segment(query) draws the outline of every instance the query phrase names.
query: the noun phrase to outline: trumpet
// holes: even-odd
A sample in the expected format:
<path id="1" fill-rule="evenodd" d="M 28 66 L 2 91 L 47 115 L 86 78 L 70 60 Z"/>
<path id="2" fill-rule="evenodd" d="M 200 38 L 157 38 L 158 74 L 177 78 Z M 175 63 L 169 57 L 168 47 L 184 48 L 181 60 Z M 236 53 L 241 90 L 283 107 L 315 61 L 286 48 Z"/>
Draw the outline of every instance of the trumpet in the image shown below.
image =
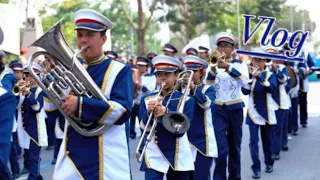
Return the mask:
<path id="1" fill-rule="evenodd" d="M 213 51 L 207 59 L 207 61 L 211 67 L 213 67 L 217 65 L 220 61 L 221 58 L 226 56 L 226 54 L 224 52 L 220 53 L 220 52 L 216 50 L 214 51 Z"/>
<path id="2" fill-rule="evenodd" d="M 141 162 L 146 149 L 148 144 L 151 140 L 155 133 L 155 130 L 158 122 L 158 118 L 155 117 L 153 120 L 152 119 L 154 112 L 151 112 L 148 119 L 147 124 L 146 124 L 143 132 L 139 141 L 136 151 L 136 157 L 139 163 L 140 162 Z M 162 91 L 165 85 L 165 82 L 162 82 L 161 85 L 160 89 L 156 97 L 156 99 L 159 99 Z M 147 136 L 147 137 L 146 142 L 141 153 L 141 155 L 139 151 L 145 136 Z M 151 122 L 152 121 L 152 125 L 151 128 L 149 127 Z M 147 135 L 147 131 L 148 132 L 150 133 Z"/>
<path id="3" fill-rule="evenodd" d="M 18 96 L 21 92 L 23 95 L 23 93 L 22 89 L 26 87 L 29 88 L 30 88 L 30 82 L 22 81 L 24 82 L 20 82 L 14 85 L 14 88 L 13 86 L 12 90 L 15 96 Z"/>
<path id="4" fill-rule="evenodd" d="M 162 122 L 165 129 L 171 133 L 176 134 L 182 134 L 189 130 L 190 126 L 190 121 L 186 115 L 183 112 L 186 100 L 187 97 L 190 91 L 190 86 L 192 81 L 193 73 L 195 73 L 191 70 L 186 70 L 179 73 L 178 78 L 176 81 L 176 84 L 185 80 L 182 80 L 187 76 L 189 77 L 187 85 L 185 89 L 181 98 L 176 99 L 172 99 L 172 95 L 175 93 L 171 93 L 171 94 L 167 102 L 165 107 L 167 108 L 169 105 L 170 101 L 174 100 L 178 100 L 182 99 L 178 105 L 177 111 L 173 112 L 166 113 L 162 118 Z M 141 137 L 138 144 L 136 151 L 136 157 L 139 163 L 140 162 L 141 162 L 148 144 L 152 139 L 154 137 L 156 128 L 158 123 L 158 118 L 156 118 L 152 119 L 153 113 L 154 112 L 151 112 L 148 119 Z M 143 148 L 141 154 L 139 151 L 147 133 L 149 133 L 146 138 L 146 142 Z M 157 99 L 159 98 L 164 86 L 165 86 L 165 83 L 162 83 L 159 92 L 156 97 Z M 177 87 L 175 84 L 173 91 L 173 92 L 176 91 Z M 150 124 L 152 120 L 152 125 L 150 129 Z"/>

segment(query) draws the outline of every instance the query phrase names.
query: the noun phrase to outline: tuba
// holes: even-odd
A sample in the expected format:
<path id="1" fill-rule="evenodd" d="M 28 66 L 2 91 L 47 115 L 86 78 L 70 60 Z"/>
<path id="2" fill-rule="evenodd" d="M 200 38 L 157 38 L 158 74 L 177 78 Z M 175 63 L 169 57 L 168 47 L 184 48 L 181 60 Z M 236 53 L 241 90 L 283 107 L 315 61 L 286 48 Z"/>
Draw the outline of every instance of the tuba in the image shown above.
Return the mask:
<path id="1" fill-rule="evenodd" d="M 99 99 L 107 102 L 107 100 L 103 93 L 93 80 L 85 69 L 76 57 L 80 52 L 87 47 L 81 47 L 78 53 L 74 53 L 73 51 L 67 43 L 61 31 L 61 27 L 62 19 L 49 30 L 32 44 L 29 46 L 36 46 L 46 50 L 34 53 L 28 60 L 28 69 L 30 74 L 48 97 L 53 102 L 69 123 L 78 133 L 84 136 L 97 136 L 105 132 L 111 125 L 101 124 L 97 122 L 85 122 L 78 118 L 69 116 L 62 110 L 61 106 L 63 103 L 62 98 L 66 93 L 69 90 L 77 96 L 86 96 L 86 97 Z M 43 55 L 55 59 L 55 64 L 47 74 L 39 76 L 33 71 L 32 64 L 35 59 L 41 55 Z"/>
<path id="2" fill-rule="evenodd" d="M 195 73 L 191 70 L 186 70 L 179 73 L 177 81 L 173 91 L 177 90 L 177 86 L 179 82 L 185 82 L 184 80 L 185 76 L 188 76 L 187 84 L 182 97 L 177 99 L 172 99 L 172 95 L 175 93 L 171 93 L 171 94 L 166 104 L 166 109 L 169 105 L 170 101 L 175 100 L 180 100 L 178 106 L 177 111 L 166 113 L 162 118 L 162 122 L 165 129 L 170 132 L 174 134 L 182 134 L 189 130 L 190 126 L 190 122 L 187 116 L 183 112 L 186 100 L 190 92 L 190 86 L 192 81 L 193 73 Z M 136 151 L 136 157 L 139 163 L 141 162 L 148 144 L 152 139 L 155 134 L 155 131 L 159 120 L 155 117 L 153 120 L 153 112 L 151 112 L 140 139 Z M 166 84 L 163 81 L 160 88 L 160 89 L 157 95 L 156 94 L 156 99 L 159 99 L 161 92 Z M 142 144 L 146 140 L 141 152 L 140 154 L 140 148 Z"/>
<path id="3" fill-rule="evenodd" d="M 214 50 L 216 51 L 213 51 L 207 59 L 207 61 L 211 67 L 212 67 L 216 66 L 219 62 L 221 58 L 225 56 L 225 55 L 224 51 L 223 53 L 218 52 L 220 51 Z"/>

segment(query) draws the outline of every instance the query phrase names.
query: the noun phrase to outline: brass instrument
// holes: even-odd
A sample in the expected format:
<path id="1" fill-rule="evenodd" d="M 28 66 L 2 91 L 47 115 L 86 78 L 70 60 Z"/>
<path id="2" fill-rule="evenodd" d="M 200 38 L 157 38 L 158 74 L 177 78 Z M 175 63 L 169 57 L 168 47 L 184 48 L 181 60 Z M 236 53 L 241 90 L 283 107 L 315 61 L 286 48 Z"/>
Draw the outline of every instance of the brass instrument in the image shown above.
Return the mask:
<path id="1" fill-rule="evenodd" d="M 298 84 L 298 80 L 297 79 L 296 74 L 293 69 L 289 66 L 285 67 L 287 68 L 288 74 L 291 80 L 292 86 L 293 87 L 294 87 Z"/>
<path id="2" fill-rule="evenodd" d="M 222 57 L 225 57 L 226 54 L 224 52 L 220 53 L 220 52 L 216 50 L 214 51 L 213 51 L 207 59 L 207 61 L 211 67 L 213 67 L 217 65 Z"/>
<path id="3" fill-rule="evenodd" d="M 185 89 L 182 97 L 177 99 L 172 99 L 172 95 L 175 93 L 172 93 L 171 94 L 169 98 L 165 107 L 167 108 L 169 105 L 170 101 L 175 100 L 180 100 L 179 104 L 178 105 L 178 110 L 174 112 L 170 112 L 166 114 L 162 117 L 162 122 L 166 130 L 167 130 L 172 133 L 177 134 L 182 134 L 189 130 L 190 126 L 190 122 L 188 118 L 184 113 L 183 115 L 184 104 L 185 106 L 186 99 L 190 91 L 190 86 L 192 81 L 193 73 L 195 73 L 191 70 L 186 70 L 179 73 L 178 78 L 174 87 L 173 92 L 176 90 L 177 86 L 176 85 L 180 82 L 184 82 L 185 75 L 187 74 L 189 77 L 189 79 Z M 152 139 L 155 134 L 155 132 L 158 122 L 158 118 L 156 118 L 152 119 L 153 115 L 153 112 L 151 112 L 148 119 L 141 137 L 138 144 L 136 151 L 136 157 L 139 163 L 140 162 L 141 162 L 148 144 Z M 164 82 L 163 82 L 160 89 L 158 93 L 156 97 L 158 100 L 165 84 Z M 139 151 L 143 141 L 144 141 L 146 135 L 147 135 L 145 145 L 144 144 L 141 154 Z M 151 123 L 152 121 L 152 126 L 150 125 Z M 149 133 L 148 135 L 146 134 Z"/>
<path id="4" fill-rule="evenodd" d="M 30 74 L 48 97 L 55 104 L 58 109 L 65 117 L 71 126 L 80 134 L 87 137 L 102 135 L 112 124 L 101 124 L 97 122 L 86 122 L 76 117 L 71 117 L 65 113 L 61 107 L 63 103 L 62 97 L 67 94 L 64 92 L 69 89 L 77 96 L 85 96 L 102 100 L 106 102 L 108 101 L 104 94 L 96 84 L 83 66 L 76 57 L 83 50 L 87 48 L 86 46 L 81 47 L 77 54 L 73 52 L 73 51 L 67 43 L 61 31 L 62 19 L 58 22 L 41 37 L 29 46 L 36 46 L 45 50 L 46 52 L 42 51 L 34 53 L 28 60 L 28 69 Z M 35 59 L 41 55 L 55 59 L 55 64 L 51 66 L 49 74 L 43 74 L 39 76 L 33 71 L 32 64 Z"/>
<path id="5" fill-rule="evenodd" d="M 16 83 L 12 89 L 13 92 L 15 96 L 18 96 L 21 92 L 23 95 L 22 88 L 30 88 L 30 83 L 25 81 L 21 82 L 18 82 L 17 85 Z"/>

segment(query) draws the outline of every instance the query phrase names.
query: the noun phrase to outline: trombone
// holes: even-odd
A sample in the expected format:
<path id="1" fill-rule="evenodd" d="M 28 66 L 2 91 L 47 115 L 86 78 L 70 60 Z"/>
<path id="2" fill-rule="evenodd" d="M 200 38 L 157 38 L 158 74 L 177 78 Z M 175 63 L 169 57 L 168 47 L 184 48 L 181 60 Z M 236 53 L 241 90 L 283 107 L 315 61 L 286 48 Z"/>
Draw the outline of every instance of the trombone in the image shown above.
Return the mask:
<path id="1" fill-rule="evenodd" d="M 181 98 L 176 99 L 172 99 L 172 95 L 175 93 L 171 93 L 171 94 L 167 102 L 165 107 L 168 108 L 170 101 L 175 100 L 180 100 L 179 104 L 178 105 L 177 111 L 166 113 L 162 118 L 162 122 L 165 129 L 174 134 L 180 135 L 185 133 L 185 132 L 189 130 L 190 126 L 190 121 L 188 117 L 184 114 L 183 113 L 184 108 L 187 97 L 190 91 L 190 86 L 192 81 L 193 73 L 195 73 L 191 70 L 187 70 L 180 72 L 177 79 L 174 87 L 173 92 L 177 90 L 177 84 L 181 82 L 184 82 L 184 78 L 187 76 L 189 77 L 186 88 L 185 89 Z M 141 162 L 144 155 L 149 142 L 151 141 L 155 134 L 156 126 L 157 128 L 158 118 L 155 117 L 152 121 L 153 112 L 151 112 L 140 139 L 136 150 L 136 157 L 139 163 L 140 162 Z M 161 85 L 159 92 L 156 97 L 157 99 L 159 98 L 164 86 L 166 86 L 165 85 L 164 81 Z M 145 138 L 146 135 L 146 142 L 142 149 L 141 154 L 139 151 L 143 141 Z M 151 128 L 149 127 L 151 122 L 151 120 L 153 124 L 152 124 Z M 149 133 L 148 135 L 146 134 Z"/>

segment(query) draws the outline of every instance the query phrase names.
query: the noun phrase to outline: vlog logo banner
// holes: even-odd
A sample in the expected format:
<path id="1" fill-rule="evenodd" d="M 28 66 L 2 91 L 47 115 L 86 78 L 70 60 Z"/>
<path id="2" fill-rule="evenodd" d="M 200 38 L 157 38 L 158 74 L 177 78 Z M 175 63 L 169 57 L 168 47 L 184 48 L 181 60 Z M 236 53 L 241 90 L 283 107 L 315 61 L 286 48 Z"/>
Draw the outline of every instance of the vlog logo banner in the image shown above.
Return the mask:
<path id="1" fill-rule="evenodd" d="M 248 42 L 255 34 L 262 24 L 267 23 L 266 28 L 260 40 L 260 45 L 263 46 L 271 45 L 275 47 L 283 47 L 287 43 L 289 50 L 285 50 L 283 55 L 278 55 L 266 53 L 254 53 L 249 51 L 241 50 L 237 50 L 237 54 L 241 54 L 251 56 L 257 56 L 262 58 L 273 59 L 302 62 L 305 60 L 301 57 L 297 57 L 300 53 L 304 44 L 309 33 L 308 31 L 306 32 L 299 30 L 295 31 L 289 38 L 289 33 L 287 29 L 281 28 L 277 29 L 271 36 L 271 39 L 268 39 L 268 35 L 269 35 L 272 28 L 276 21 L 276 18 L 273 17 L 261 16 L 258 17 L 259 21 L 257 25 L 256 25 L 251 32 L 250 24 L 250 20 L 257 17 L 253 15 L 243 15 L 245 21 L 244 26 L 243 36 L 244 44 L 245 46 Z M 279 37 L 282 40 L 278 41 Z"/>

